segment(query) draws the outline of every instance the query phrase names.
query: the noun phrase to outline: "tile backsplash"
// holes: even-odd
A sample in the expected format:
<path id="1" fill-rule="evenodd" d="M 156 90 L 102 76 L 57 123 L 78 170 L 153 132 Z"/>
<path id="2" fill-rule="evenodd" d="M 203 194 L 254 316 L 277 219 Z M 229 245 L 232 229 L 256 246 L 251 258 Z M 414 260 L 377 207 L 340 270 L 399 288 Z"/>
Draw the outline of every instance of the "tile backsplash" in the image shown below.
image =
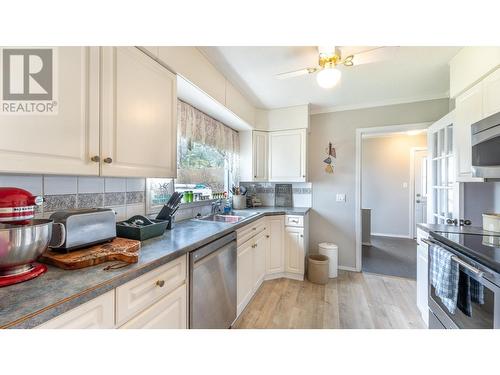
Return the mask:
<path id="1" fill-rule="evenodd" d="M 0 174 L 0 186 L 9 186 L 22 188 L 36 195 L 44 196 L 44 204 L 37 212 L 37 218 L 47 218 L 55 211 L 59 210 L 77 208 L 106 207 L 113 209 L 116 213 L 118 221 L 137 214 L 145 215 L 146 211 L 146 178 L 118 178 L 75 176 L 20 175 Z"/>
<path id="2" fill-rule="evenodd" d="M 246 186 L 248 190 L 247 194 L 256 194 L 261 199 L 264 206 L 273 206 L 275 197 L 274 193 L 276 184 L 271 182 L 241 182 L 240 185 Z M 312 207 L 312 183 L 292 183 L 293 205 L 296 207 Z"/>

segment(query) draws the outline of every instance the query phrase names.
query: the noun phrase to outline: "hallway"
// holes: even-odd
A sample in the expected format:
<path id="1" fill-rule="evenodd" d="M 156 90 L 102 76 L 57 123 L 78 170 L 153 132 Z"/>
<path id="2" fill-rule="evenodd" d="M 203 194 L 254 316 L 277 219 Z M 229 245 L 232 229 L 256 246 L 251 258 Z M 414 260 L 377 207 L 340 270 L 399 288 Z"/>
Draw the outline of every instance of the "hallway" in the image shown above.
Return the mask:
<path id="1" fill-rule="evenodd" d="M 416 279 L 416 251 L 417 245 L 415 240 L 406 238 L 400 238 L 376 236 L 372 236 L 371 239 L 372 246 L 367 246 L 363 245 L 362 250 L 362 271 L 366 272 L 384 275 L 403 277 L 412 279 Z"/>

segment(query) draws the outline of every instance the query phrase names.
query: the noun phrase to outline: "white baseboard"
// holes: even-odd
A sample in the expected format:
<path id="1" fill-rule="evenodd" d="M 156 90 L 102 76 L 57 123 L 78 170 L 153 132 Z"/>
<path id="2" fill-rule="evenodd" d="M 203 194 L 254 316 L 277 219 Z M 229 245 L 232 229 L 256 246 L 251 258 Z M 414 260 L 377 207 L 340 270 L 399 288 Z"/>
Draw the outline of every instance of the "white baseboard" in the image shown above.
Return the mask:
<path id="1" fill-rule="evenodd" d="M 396 234 L 384 233 L 371 233 L 372 236 L 392 237 L 399 238 L 403 238 L 410 239 L 412 238 L 409 234 L 407 235 Z"/>
<path id="2" fill-rule="evenodd" d="M 280 273 L 269 274 L 265 276 L 265 280 L 271 280 L 281 278 L 285 278 L 297 280 L 302 281 L 304 280 L 304 275 L 300 274 L 296 274 L 284 272 L 280 272 Z"/>
<path id="3" fill-rule="evenodd" d="M 338 269 L 343 270 L 354 272 L 358 272 L 356 268 L 355 267 L 343 266 L 338 266 Z"/>

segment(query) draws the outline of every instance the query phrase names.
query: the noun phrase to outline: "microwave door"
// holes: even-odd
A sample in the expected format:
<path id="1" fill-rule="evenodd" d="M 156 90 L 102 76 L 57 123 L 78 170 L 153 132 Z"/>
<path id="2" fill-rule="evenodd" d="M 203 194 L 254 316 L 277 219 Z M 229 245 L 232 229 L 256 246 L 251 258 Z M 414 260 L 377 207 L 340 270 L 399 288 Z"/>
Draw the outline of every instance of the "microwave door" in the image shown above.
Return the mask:
<path id="1" fill-rule="evenodd" d="M 475 123 L 473 126 L 471 158 L 472 162 L 472 168 L 473 176 L 489 179 L 500 179 L 500 125 L 493 126 L 481 131 L 474 132 L 474 128 L 478 128 Z"/>

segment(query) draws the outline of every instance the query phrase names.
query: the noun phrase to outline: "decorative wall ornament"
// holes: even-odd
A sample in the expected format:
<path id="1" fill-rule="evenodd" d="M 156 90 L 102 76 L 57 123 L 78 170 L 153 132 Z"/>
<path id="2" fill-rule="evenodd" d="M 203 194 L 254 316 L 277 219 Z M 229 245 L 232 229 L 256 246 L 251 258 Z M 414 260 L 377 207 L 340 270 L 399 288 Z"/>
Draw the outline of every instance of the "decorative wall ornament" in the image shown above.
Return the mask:
<path id="1" fill-rule="evenodd" d="M 327 155 L 327 157 L 322 161 L 326 164 L 325 167 L 325 172 L 329 174 L 333 174 L 334 173 L 334 169 L 332 163 L 332 158 L 336 158 L 336 151 L 331 142 L 329 142 L 328 147 L 324 150 Z"/>

